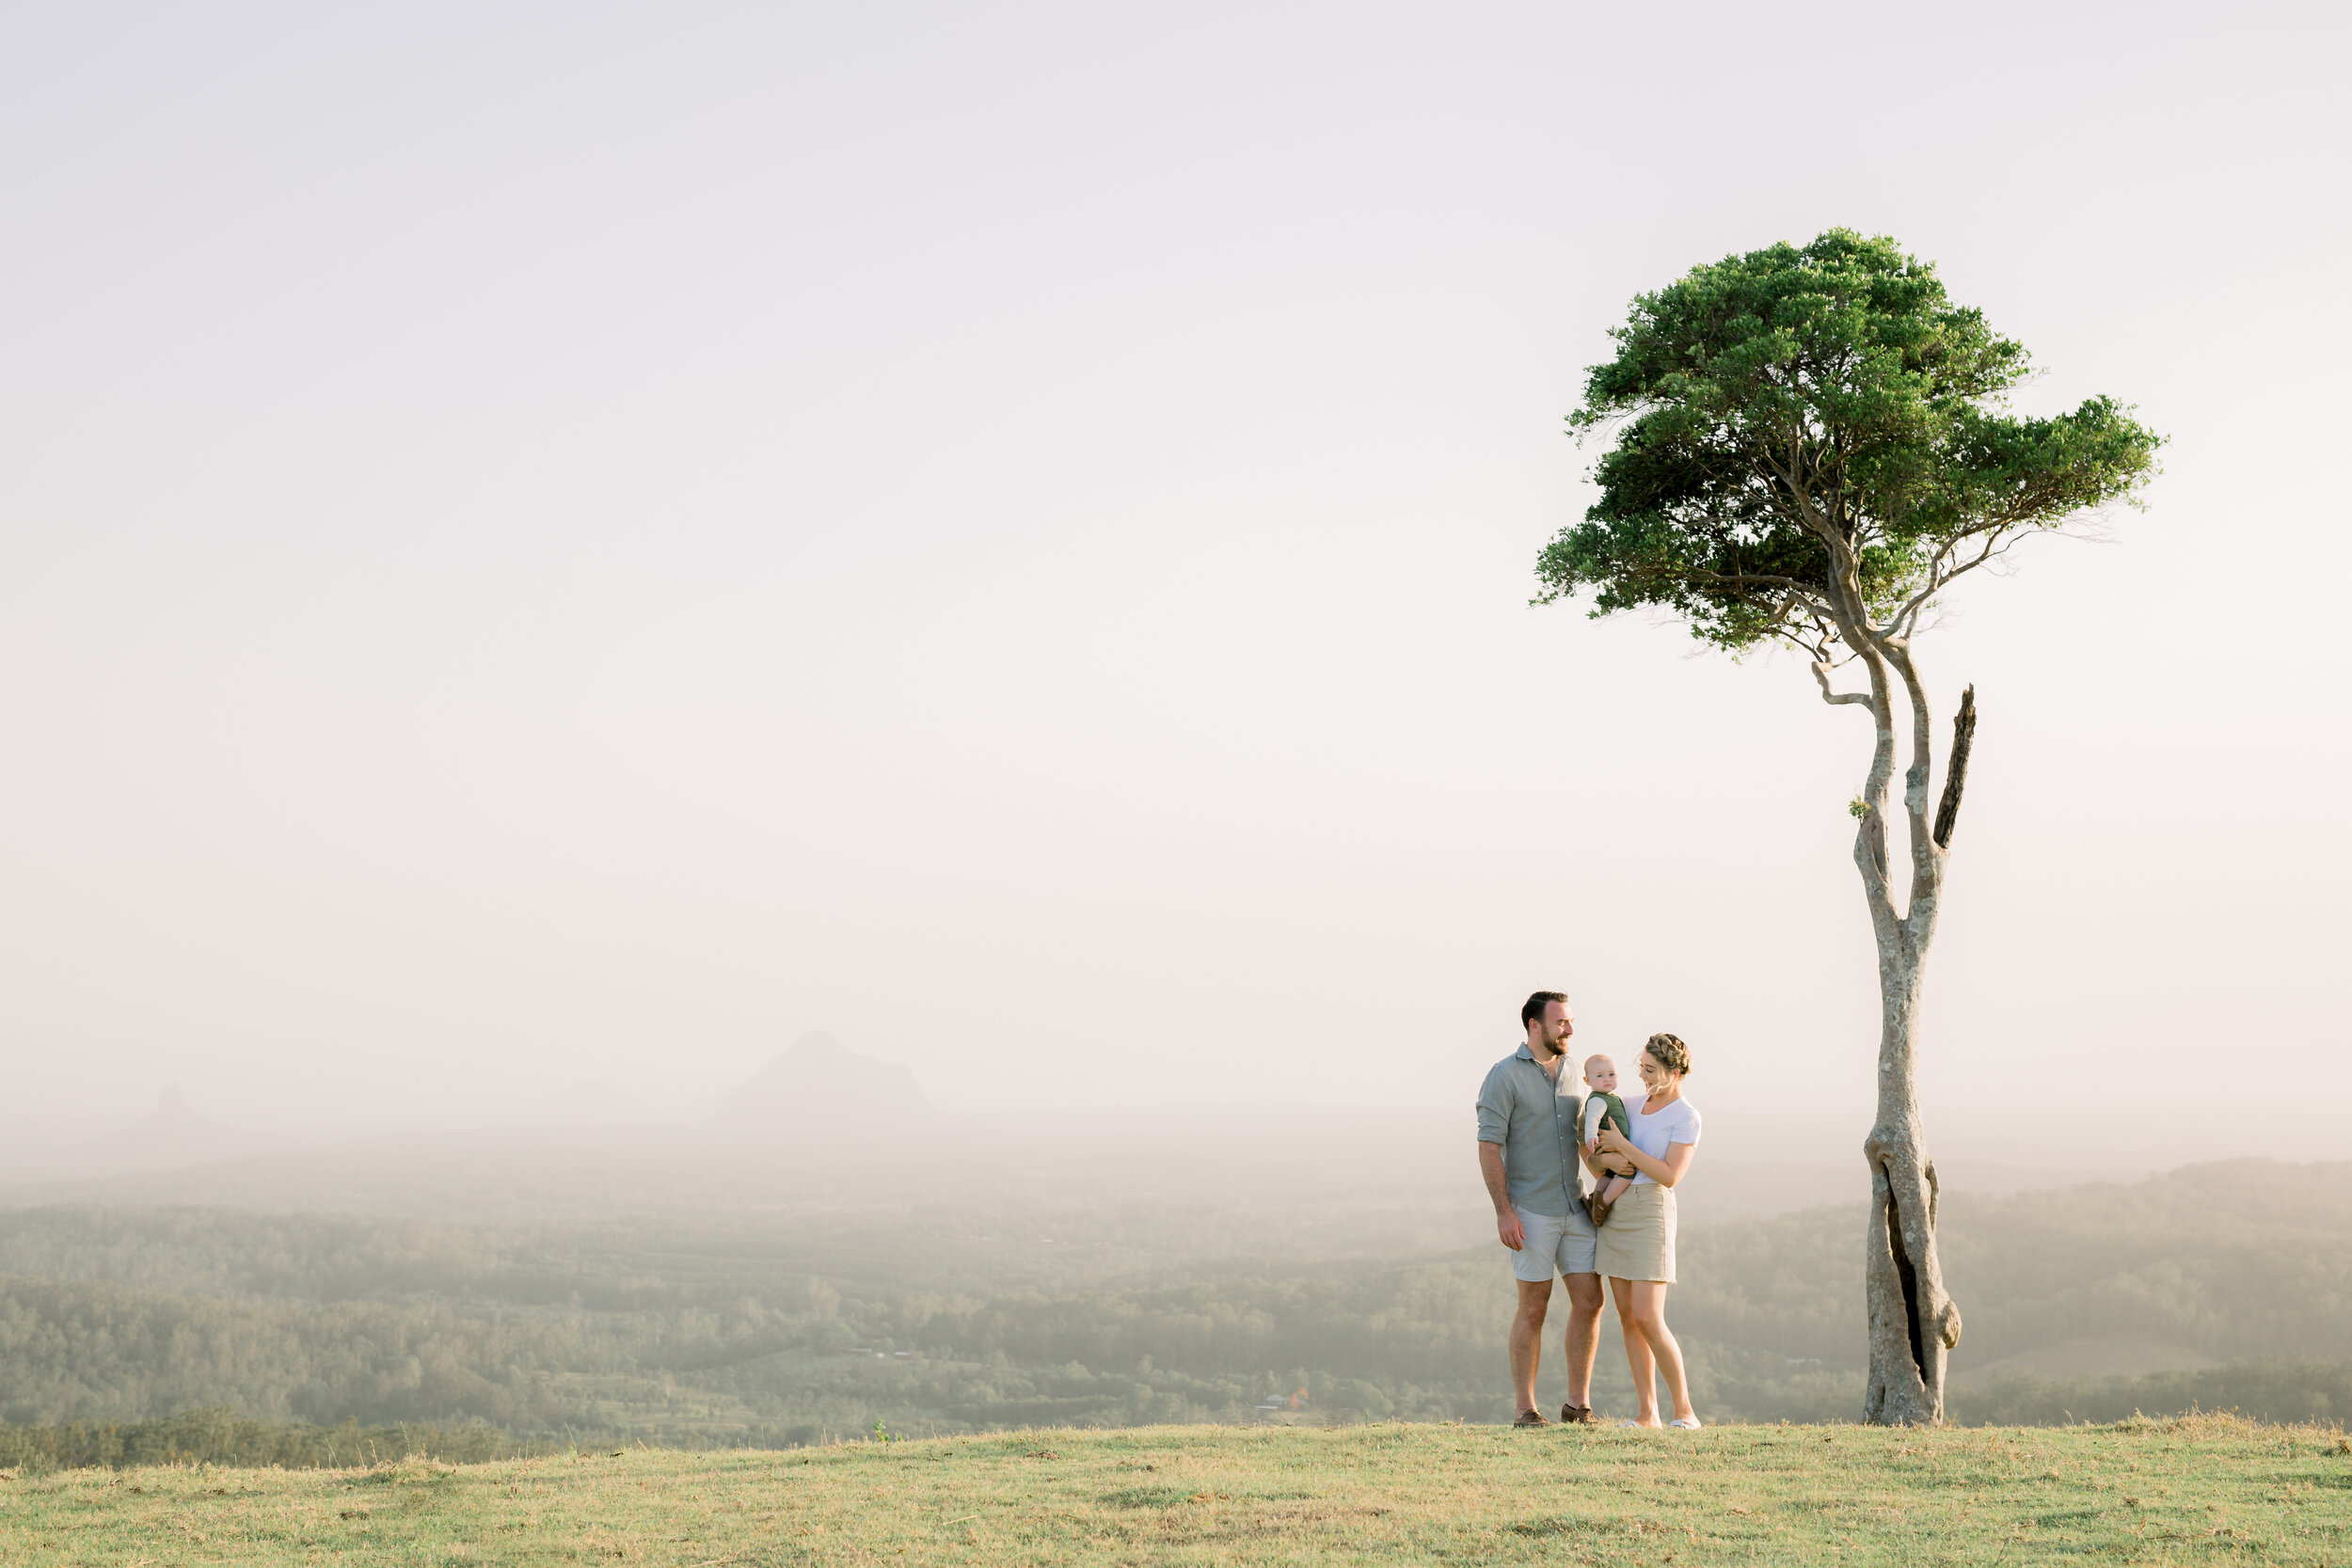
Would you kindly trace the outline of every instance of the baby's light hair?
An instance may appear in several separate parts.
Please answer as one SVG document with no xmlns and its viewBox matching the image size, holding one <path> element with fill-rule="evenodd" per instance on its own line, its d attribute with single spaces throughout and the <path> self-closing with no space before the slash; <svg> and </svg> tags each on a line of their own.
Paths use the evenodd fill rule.
<svg viewBox="0 0 2352 1568">
<path fill-rule="evenodd" d="M 1613 1058 L 1605 1053 L 1596 1053 L 1584 1059 L 1581 1069 L 1584 1078 L 1588 1083 L 1592 1075 L 1593 1064 L 1597 1062 L 1606 1062 L 1613 1069 L 1615 1065 Z"/>
</svg>

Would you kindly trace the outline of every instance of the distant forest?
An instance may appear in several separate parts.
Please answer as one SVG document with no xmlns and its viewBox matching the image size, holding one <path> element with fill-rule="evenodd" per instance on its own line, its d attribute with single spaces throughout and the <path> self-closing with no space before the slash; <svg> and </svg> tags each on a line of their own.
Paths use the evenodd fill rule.
<svg viewBox="0 0 2352 1568">
<path fill-rule="evenodd" d="M 1306 1391 L 1295 1419 L 1508 1419 L 1502 1331 L 1512 1299 L 1499 1248 L 1420 1258 L 1204 1258 L 1203 1239 L 1244 1221 L 1208 1210 L 1142 1206 L 1027 1213 L 927 1211 L 499 1227 L 230 1210 L 56 1206 L 0 1211 L 0 1461 L 109 1462 L 147 1442 L 271 1450 L 281 1462 L 322 1462 L 334 1428 L 433 1429 L 438 1448 L 487 1453 L 551 1444 L 794 1445 L 882 1431 L 916 1434 L 1026 1426 L 1260 1419 L 1259 1404 Z M 2222 1364 L 2131 1379 L 2001 1377 L 1964 1386 L 1949 1402 L 1958 1421 L 2044 1422 L 2223 1407 L 2279 1420 L 2352 1414 L 2352 1167 L 2243 1163 L 2190 1168 L 2146 1182 L 1947 1202 L 1946 1263 L 1966 1320 L 1963 1368 L 2086 1337 L 2134 1335 Z M 1840 1206 L 1686 1230 L 1670 1315 L 1688 1351 L 1702 1415 L 1746 1421 L 1855 1418 L 1864 1364 L 1858 1209 Z M 1630 1406 L 1612 1320 L 1601 1354 L 1600 1403 Z M 1544 1388 L 1558 1398 L 1557 1338 Z"/>
</svg>

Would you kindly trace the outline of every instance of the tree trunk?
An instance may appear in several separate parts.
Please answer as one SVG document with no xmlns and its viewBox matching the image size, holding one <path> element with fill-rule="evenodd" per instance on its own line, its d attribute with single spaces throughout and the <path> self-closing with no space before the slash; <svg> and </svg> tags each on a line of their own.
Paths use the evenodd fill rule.
<svg viewBox="0 0 2352 1568">
<path fill-rule="evenodd" d="M 1931 839 L 1915 858 L 1910 913 L 1898 922 L 1887 906 L 1875 906 L 1883 1010 L 1876 1118 L 1864 1148 L 1871 1174 L 1872 1199 L 1866 1227 L 1866 1282 L 1869 1333 L 1869 1375 L 1865 1402 L 1866 1419 L 1878 1424 L 1939 1424 L 1944 1417 L 1945 1362 L 1961 1337 L 1961 1315 L 1944 1289 L 1935 1240 L 1940 1182 L 1924 1141 L 1915 1081 L 1915 1044 L 1926 953 L 1934 928 L 1946 855 L 1955 825 L 1977 721 L 1972 685 L 1956 715 L 1945 795 Z M 1923 753 L 1905 783 L 1916 837 L 1927 781 L 1927 760 Z"/>
<path fill-rule="evenodd" d="M 1947 1352 L 1960 1341 L 1960 1314 L 1944 1289 L 1935 1243 L 1939 1183 L 1922 1134 L 1913 1068 L 1921 964 L 1917 954 L 1899 951 L 1883 956 L 1883 1011 L 1877 1119 L 1864 1148 L 1871 1173 L 1872 1197 L 1866 1233 L 1866 1280 L 1869 1334 L 1869 1373 L 1865 1404 L 1866 1419 L 1878 1424 L 1937 1424 L 1943 1419 Z"/>
<path fill-rule="evenodd" d="M 1946 1360 L 1961 1335 L 1961 1314 L 1945 1291 L 1935 1243 L 1939 1182 L 1923 1136 L 1915 1077 L 1915 1048 L 1925 958 L 1935 929 L 1943 877 L 1976 725 L 1973 686 L 1964 694 L 1955 727 L 1945 800 L 1931 828 L 1926 812 L 1932 754 L 1926 696 L 1904 643 L 1882 640 L 1863 654 L 1873 683 L 1867 698 L 1877 725 L 1872 765 L 1861 798 L 1854 854 L 1876 937 L 1883 1000 L 1876 1120 L 1865 1145 L 1873 1195 L 1866 1226 L 1866 1287 L 1870 1354 L 1864 1418 L 1876 1425 L 1939 1424 L 1943 1418 Z M 1901 673 L 1912 720 L 1912 761 L 1904 775 L 1903 801 L 1911 855 L 1908 911 L 1898 915 L 1890 887 L 1886 815 L 1896 741 L 1886 660 Z M 1852 700 L 1831 691 L 1823 679 L 1824 698 L 1833 703 Z"/>
</svg>

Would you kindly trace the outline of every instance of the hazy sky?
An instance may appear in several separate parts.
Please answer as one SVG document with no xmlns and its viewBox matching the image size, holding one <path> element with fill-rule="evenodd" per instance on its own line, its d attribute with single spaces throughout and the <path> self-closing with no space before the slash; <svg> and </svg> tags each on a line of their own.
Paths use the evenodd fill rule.
<svg viewBox="0 0 2352 1568">
<path fill-rule="evenodd" d="M 1822 705 L 1800 663 L 1699 657 L 1678 630 L 1529 608 L 1535 551 L 1589 497 L 1562 418 L 1632 294 L 1722 255 L 1843 225 L 1894 235 L 2036 355 L 2035 409 L 2112 392 L 2172 438 L 2152 504 L 2099 544 L 2047 540 L 1963 594 L 1922 653 L 1942 709 L 1973 679 L 1984 714 L 1929 999 L 1930 1136 L 1998 1135 L 2053 1164 L 2103 1136 L 2210 1154 L 2352 1155 L 2343 614 L 2287 588 L 2327 567 L 2347 519 L 2344 13 L 2320 6 L 1273 6 L 12 7 L 0 56 L 0 1117 L 131 1117 L 177 1078 L 199 1111 L 323 1130 L 688 1113 L 811 1027 L 902 1062 L 953 1110 L 1245 1103 L 1266 1119 L 1459 1115 L 1534 986 L 1571 988 L 1594 1045 L 1682 1033 L 1711 1128 L 1830 1127 L 1842 1158 L 1867 1121 L 1877 1005 L 1846 811 L 1867 758 L 1864 716 Z M 2213 1092 L 2285 1094 L 2305 1121 L 2236 1117 L 2201 1145 L 2192 1106 Z"/>
</svg>

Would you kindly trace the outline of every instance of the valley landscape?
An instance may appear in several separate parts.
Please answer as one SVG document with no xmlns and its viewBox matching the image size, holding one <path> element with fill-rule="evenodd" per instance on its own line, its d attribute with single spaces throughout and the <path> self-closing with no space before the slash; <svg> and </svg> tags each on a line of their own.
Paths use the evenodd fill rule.
<svg viewBox="0 0 2352 1568">
<path fill-rule="evenodd" d="M 1704 1432 L 1637 1433 L 1606 1425 L 1635 1411 L 1613 1316 L 1605 1319 L 1593 1401 L 1602 1427 L 1515 1433 L 1504 1346 L 1512 1295 L 1462 1121 L 1264 1132 L 1163 1117 L 1092 1139 L 942 1114 L 909 1070 L 808 1033 L 691 1123 L 342 1140 L 244 1132 L 201 1116 L 177 1088 L 139 1122 L 54 1151 L 0 1192 L 0 1557 L 24 1564 L 560 1562 L 1610 1561 L 1614 1542 L 1670 1561 L 1984 1563 L 2090 1554 L 2331 1563 L 2352 1539 L 2352 1164 L 2241 1159 L 2090 1180 L 1961 1157 L 1940 1224 L 1947 1280 L 1969 1312 L 1940 1432 L 1856 1428 L 1867 1362 L 1857 1180 L 1818 1138 L 1724 1139 L 1689 1179 L 1675 1317 Z M 1556 1331 L 1539 1397 L 1563 1397 Z"/>
<path fill-rule="evenodd" d="M 120 1465 L 151 1459 L 334 1465 L 367 1449 L 446 1459 L 622 1447 L 795 1449 L 889 1434 L 931 1437 L 1040 1428 L 1509 1421 L 1507 1261 L 1475 1186 L 1467 1132 L 1386 1130 L 1375 1158 L 1305 1135 L 1222 1141 L 1198 1126 L 1116 1147 L 1025 1138 L 941 1116 L 910 1072 L 810 1033 L 723 1101 L 707 1128 L 292 1147 L 151 1174 L 137 1167 L 188 1135 L 186 1105 L 96 1146 L 133 1170 L 0 1191 L 0 1465 Z M 2059 1424 L 2218 1411 L 2281 1423 L 2340 1420 L 2352 1412 L 2352 1164 L 2244 1160 L 2032 1191 L 1949 1193 L 1942 1220 L 1949 1277 L 1969 1310 L 1948 1412 L 1960 1424 Z M 1675 1320 L 1708 1423 L 1851 1420 L 1864 1366 L 1859 1201 L 1815 1202 L 1834 1175 L 1739 1164 L 1737 1140 L 1691 1177 Z M 1613 1319 L 1605 1320 L 1596 1408 L 1632 1412 Z M 1543 1393 L 1559 1400 L 1556 1334 Z"/>
<path fill-rule="evenodd" d="M 170 6 L 13 8 L 0 46 L 0 1568 L 762 1568 L 788 1564 L 2352 1565 L 2352 1043 L 2335 974 L 2352 940 L 2350 641 L 2321 594 L 2341 539 L 2352 318 L 2340 305 L 2352 9 L 2059 1 L 2025 7 L 1197 4 Z"/>
<path fill-rule="evenodd" d="M 1987 1562 L 2112 1552 L 2165 1560 L 2335 1563 L 2352 1542 L 2352 1166 L 2243 1161 L 2070 1189 L 1948 1198 L 1948 1267 L 1972 1313 L 1944 1432 L 1854 1428 L 1864 1357 L 1852 1203 L 1693 1224 L 1677 1317 L 1708 1432 L 1508 1431 L 1502 1259 L 1475 1208 L 1317 1197 L 1315 1216 L 1236 1196 L 830 1202 L 817 1196 L 727 1211 L 462 1220 L 262 1207 L 47 1202 L 0 1212 L 0 1560 L 46 1564 L 706 1561 L 1605 1561 L 1626 1541 L 1664 1560 Z M 1595 1403 L 1610 1416 L 1630 1408 L 1608 1322 Z M 2218 1200 L 2234 1215 L 2225 1236 L 2200 1230 L 2193 1213 Z M 768 1172 L 780 1193 L 827 1178 L 787 1163 Z"/>
</svg>

